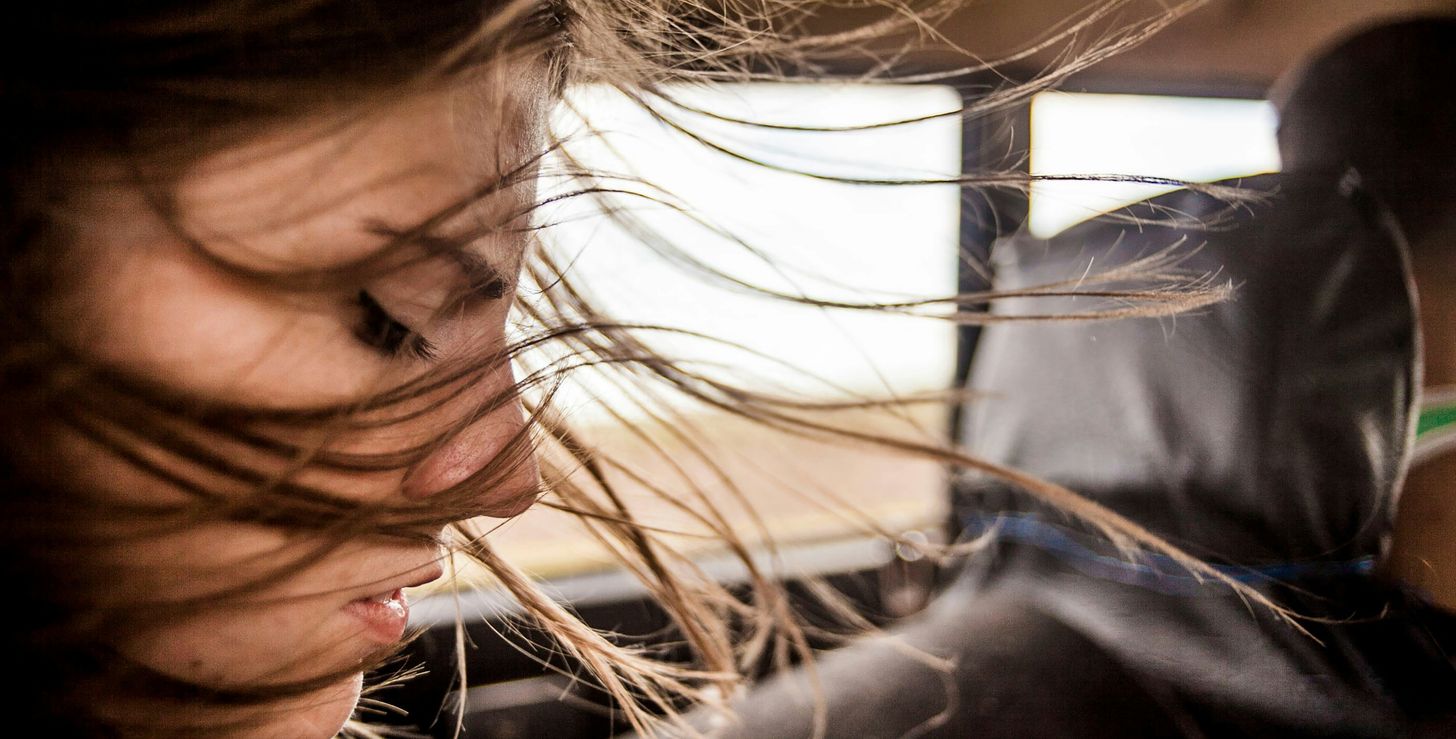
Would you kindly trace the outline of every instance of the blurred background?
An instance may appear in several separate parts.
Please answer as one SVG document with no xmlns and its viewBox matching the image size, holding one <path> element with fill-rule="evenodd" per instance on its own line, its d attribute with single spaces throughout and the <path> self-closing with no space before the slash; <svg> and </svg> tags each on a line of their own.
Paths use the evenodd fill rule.
<svg viewBox="0 0 1456 739">
<path fill-rule="evenodd" d="M 1079 0 L 983 0 L 969 3 L 939 26 L 946 41 L 997 65 L 994 72 L 960 70 L 967 57 L 928 49 L 899 56 L 891 75 L 922 75 L 910 83 L 855 82 L 853 76 L 872 67 L 863 57 L 842 60 L 845 83 L 765 83 L 667 90 L 683 107 L 660 105 L 668 120 L 754 163 L 706 147 L 609 89 L 573 89 L 552 123 L 572 157 L 591 168 L 624 175 L 618 207 L 717 271 L 773 290 L 844 301 L 890 301 L 983 289 L 989 284 L 983 264 L 995 239 L 1025 228 L 1042 237 L 1175 187 L 1142 183 L 1054 181 L 1004 188 L 846 183 L 834 180 L 946 179 L 998 170 L 1030 175 L 1118 174 L 1206 182 L 1279 170 L 1275 111 L 1265 98 L 1274 79 L 1320 47 L 1364 25 L 1418 12 L 1456 11 L 1450 0 L 1213 0 L 1127 51 L 1080 70 L 1102 42 L 1162 13 L 1167 3 L 1127 0 L 1096 16 Z M 568 199 L 543 212 L 548 246 L 615 318 L 711 334 L 741 347 L 664 334 L 651 338 L 653 348 L 766 390 L 784 388 L 826 400 L 911 394 L 957 387 L 968 369 L 979 331 L 923 316 L 895 316 L 797 306 L 690 278 L 582 201 Z M 743 421 L 705 414 L 722 468 L 733 476 L 782 550 L 777 559 L 784 577 L 823 576 L 857 587 L 868 607 L 893 616 L 915 610 L 934 585 L 934 575 L 913 570 L 914 554 L 890 544 L 883 531 L 936 541 L 951 535 L 952 476 L 942 465 L 814 442 L 767 438 Z M 500 526 L 491 538 L 498 550 L 538 577 L 596 626 L 629 630 L 643 610 L 641 589 L 562 513 L 539 507 Z M 562 686 L 481 630 L 465 697 L 482 736 L 532 736 L 547 721 L 557 736 L 599 736 L 604 718 L 563 717 Z M 652 480 L 673 471 L 642 439 L 610 433 L 615 422 L 601 405 L 622 406 L 623 391 L 583 375 L 557 397 L 568 419 Z M 840 419 L 873 431 L 945 439 L 959 428 L 957 408 L 934 404 L 897 416 L 865 413 Z M 1044 91 L 963 120 L 955 111 L 984 104 L 992 92 L 1066 66 L 1080 69 Z M 648 525 L 691 528 L 683 515 L 627 482 L 624 488 Z M 443 593 L 416 605 L 415 620 L 451 628 L 461 601 Z M 865 20 L 851 10 L 835 6 L 810 19 L 827 32 Z M 465 601 L 465 615 L 509 613 L 510 605 L 486 592 Z M 774 129 L 908 120 L 917 122 L 855 132 Z M 706 568 L 730 580 L 741 574 L 707 546 L 701 553 Z M 708 491 L 745 525 L 750 517 L 725 489 Z M 1066 39 L 1040 48 L 1050 32 L 1086 24 Z M 450 688 L 424 680 L 412 688 L 423 696 Z M 772 126 L 743 126 L 703 115 L 702 111 Z M 651 437 L 672 456 L 673 438 Z M 546 192 L 572 187 L 548 177 Z M 704 225 L 729 231 L 752 250 Z M 885 49 L 902 47 L 905 39 L 885 39 Z"/>
</svg>

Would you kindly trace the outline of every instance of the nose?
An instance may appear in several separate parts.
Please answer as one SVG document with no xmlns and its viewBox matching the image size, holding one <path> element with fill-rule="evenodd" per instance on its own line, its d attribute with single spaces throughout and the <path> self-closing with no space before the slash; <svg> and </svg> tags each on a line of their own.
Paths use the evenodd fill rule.
<svg viewBox="0 0 1456 739">
<path fill-rule="evenodd" d="M 540 487 L 539 469 L 532 448 L 522 406 L 517 399 L 492 411 L 465 428 L 418 463 L 407 474 L 402 485 L 404 496 L 413 499 L 424 499 L 460 484 L 490 465 L 495 467 L 488 477 L 489 488 L 483 491 L 477 502 L 483 515 L 506 518 L 519 515 L 534 503 Z M 511 372 L 504 371 L 504 381 L 514 384 Z M 498 393 L 499 384 L 490 383 Z M 462 396 L 473 395 L 467 390 Z"/>
</svg>

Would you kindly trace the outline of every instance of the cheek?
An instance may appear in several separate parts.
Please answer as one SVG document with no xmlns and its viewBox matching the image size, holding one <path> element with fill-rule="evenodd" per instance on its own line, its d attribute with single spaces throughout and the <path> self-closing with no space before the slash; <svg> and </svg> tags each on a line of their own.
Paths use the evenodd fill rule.
<svg viewBox="0 0 1456 739">
<path fill-rule="evenodd" d="M 367 354 L 368 348 L 354 345 L 339 315 L 304 309 L 237 284 L 186 254 L 137 253 L 98 259 L 68 301 L 54 313 L 62 339 L 99 359 L 142 376 L 161 378 L 177 390 L 243 402 L 285 407 L 344 401 L 379 385 L 384 369 Z"/>
<path fill-rule="evenodd" d="M 220 611 L 178 620 L 161 629 L 126 639 L 122 649 L 142 663 L 173 676 L 205 684 L 244 685 L 318 675 L 322 671 L 341 668 L 339 655 L 331 655 L 329 644 L 336 639 L 324 626 L 329 612 L 302 603 L 291 606 L 239 605 Z"/>
<path fill-rule="evenodd" d="M 205 685 L 248 687 L 314 679 L 337 672 L 338 679 L 322 688 L 253 711 L 199 706 L 189 719 L 205 726 L 212 721 L 241 721 L 250 728 L 239 736 L 323 739 L 333 736 L 351 713 L 357 701 L 364 663 L 380 646 L 339 608 L 352 594 L 335 592 L 353 581 L 364 587 L 380 573 L 396 571 L 401 553 L 352 549 L 338 552 L 312 568 L 277 578 L 277 585 L 253 596 L 188 615 L 151 616 L 157 623 L 139 630 L 130 627 L 113 636 L 117 649 L 134 660 L 170 676 Z M 246 579 L 245 573 L 254 573 L 280 549 L 279 536 L 265 530 L 235 525 L 217 525 L 168 537 L 145 540 L 114 556 L 123 557 L 128 571 L 116 581 L 128 583 L 114 595 L 132 598 L 133 618 L 146 621 L 151 612 L 148 602 L 212 593 Z"/>
<path fill-rule="evenodd" d="M 120 563 L 110 597 L 124 617 L 113 637 L 118 647 L 138 661 L 175 677 L 206 684 L 247 685 L 309 680 L 334 672 L 351 673 L 388 645 L 349 610 L 350 603 L 373 592 L 427 581 L 439 574 L 441 551 L 429 544 L 372 544 L 357 542 L 320 548 L 325 539 L 289 538 L 265 527 L 228 523 L 195 526 L 183 532 L 137 540 L 97 558 Z M 203 608 L 174 611 L 165 605 L 189 600 L 204 602 Z"/>
</svg>

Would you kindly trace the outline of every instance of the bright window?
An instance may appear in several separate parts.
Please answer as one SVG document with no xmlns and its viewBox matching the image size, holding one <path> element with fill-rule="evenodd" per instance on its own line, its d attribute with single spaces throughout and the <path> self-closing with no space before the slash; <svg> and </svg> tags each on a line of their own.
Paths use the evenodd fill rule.
<svg viewBox="0 0 1456 739">
<path fill-rule="evenodd" d="M 745 280 L 787 292 L 807 291 L 819 297 L 863 300 L 952 295 L 956 286 L 960 194 L 955 186 L 872 186 L 823 181 L 773 167 L 874 179 L 953 178 L 960 170 L 961 125 L 958 115 L 908 125 L 854 132 L 789 131 L 722 122 L 686 110 L 663 109 L 693 131 L 772 166 L 743 162 L 690 141 L 615 92 L 585 87 L 571 94 L 553 122 L 572 155 L 596 170 L 637 176 L 658 186 L 701 219 L 735 232 L 768 259 L 711 233 L 673 209 L 643 198 L 623 197 L 616 202 L 689 254 Z M 759 360 L 711 343 L 662 335 L 649 338 L 665 354 L 740 368 L 766 387 L 780 384 L 831 398 L 834 385 L 860 394 L 944 389 L 950 382 L 957 343 L 950 322 L 796 306 L 721 289 L 687 276 L 579 200 L 568 199 L 541 214 L 551 245 L 617 319 L 682 327 L 744 345 L 767 357 Z M 783 486 L 824 489 L 891 529 L 942 521 L 947 489 L 940 465 L 783 442 L 746 426 L 715 429 L 730 440 L 721 462 L 736 475 L 780 542 L 825 541 L 853 532 L 843 513 L 782 493 Z M 716 89 L 678 88 L 673 92 L 692 107 L 757 122 L 810 126 L 879 122 L 956 111 L 961 101 L 954 89 L 938 86 L 751 84 Z M 599 567 L 603 560 L 594 547 L 550 510 L 534 510 L 501 528 L 496 545 L 537 573 L 550 576 Z M 591 432 L 602 417 L 587 393 L 568 389 L 559 398 L 571 418 Z M 620 178 L 607 184 L 648 194 L 652 189 Z M 934 413 L 921 420 L 927 428 L 944 429 L 946 421 Z M 591 385 L 592 393 L 613 400 L 609 387 Z M 545 188 L 560 189 L 547 165 Z M 779 363 L 795 367 L 820 380 L 785 370 Z M 582 116 L 601 134 L 585 133 Z"/>
<path fill-rule="evenodd" d="M 1031 106 L 1030 169 L 1036 175 L 1134 175 L 1206 182 L 1279 170 L 1280 161 L 1275 138 L 1277 119 L 1272 106 L 1266 101 L 1162 96 L 1048 92 L 1035 96 Z M 1046 237 L 1093 216 L 1172 190 L 1172 186 L 1114 182 L 1035 182 L 1031 189 L 1029 228 L 1034 235 Z"/>
</svg>

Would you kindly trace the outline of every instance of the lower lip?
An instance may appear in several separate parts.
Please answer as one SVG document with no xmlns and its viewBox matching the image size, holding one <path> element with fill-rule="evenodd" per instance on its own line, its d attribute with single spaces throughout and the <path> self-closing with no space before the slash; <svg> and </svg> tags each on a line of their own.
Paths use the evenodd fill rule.
<svg viewBox="0 0 1456 739">
<path fill-rule="evenodd" d="M 391 593 L 389 602 L 382 602 L 373 598 L 369 598 L 352 601 L 343 608 L 364 625 L 366 634 L 372 639 L 382 644 L 392 644 L 398 642 L 402 637 L 408 622 L 409 605 L 401 589 Z"/>
</svg>

